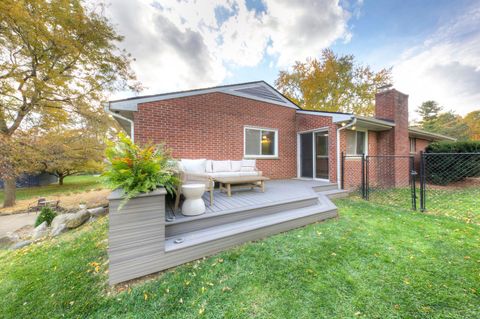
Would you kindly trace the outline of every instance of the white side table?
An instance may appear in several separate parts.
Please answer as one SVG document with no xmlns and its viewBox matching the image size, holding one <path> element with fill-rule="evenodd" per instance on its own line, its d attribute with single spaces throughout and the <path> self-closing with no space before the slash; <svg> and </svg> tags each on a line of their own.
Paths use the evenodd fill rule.
<svg viewBox="0 0 480 319">
<path fill-rule="evenodd" d="M 202 196 L 205 190 L 205 184 L 186 184 L 182 186 L 182 192 L 185 197 L 185 200 L 182 206 L 182 214 L 186 216 L 193 216 L 203 214 L 205 211 L 205 204 L 202 198 Z"/>
</svg>

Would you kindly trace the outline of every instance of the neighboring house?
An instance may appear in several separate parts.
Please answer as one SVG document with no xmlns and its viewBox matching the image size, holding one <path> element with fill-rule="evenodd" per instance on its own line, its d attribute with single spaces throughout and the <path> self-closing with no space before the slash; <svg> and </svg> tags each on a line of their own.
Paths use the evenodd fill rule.
<svg viewBox="0 0 480 319">
<path fill-rule="evenodd" d="M 58 182 L 58 178 L 56 176 L 46 173 L 40 173 L 35 175 L 33 174 L 24 174 L 17 178 L 16 183 L 17 188 L 25 188 L 38 186 L 42 186 L 51 184 L 56 183 Z M 4 187 L 4 184 L 2 180 L 0 180 L 0 189 Z"/>
<path fill-rule="evenodd" d="M 355 155 L 404 155 L 418 154 L 432 141 L 455 139 L 408 127 L 408 96 L 394 89 L 390 89 L 376 94 L 375 117 L 367 117 L 344 113 L 303 110 L 264 81 L 246 83 L 155 95 L 137 97 L 109 102 L 107 108 L 125 130 L 139 143 L 149 142 L 164 143 L 171 149 L 175 158 L 203 158 L 217 160 L 251 158 L 257 159 L 257 166 L 265 176 L 276 179 L 295 178 L 319 179 L 335 182 L 340 179 L 340 154 Z"/>
</svg>

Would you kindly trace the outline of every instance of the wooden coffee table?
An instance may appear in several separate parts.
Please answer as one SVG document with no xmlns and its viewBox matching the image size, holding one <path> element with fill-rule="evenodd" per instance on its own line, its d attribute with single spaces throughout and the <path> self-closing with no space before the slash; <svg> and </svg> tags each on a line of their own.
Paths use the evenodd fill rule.
<svg viewBox="0 0 480 319">
<path fill-rule="evenodd" d="M 243 176 L 239 177 L 219 177 L 214 180 L 220 184 L 220 191 L 226 191 L 228 196 L 231 197 L 231 192 L 233 187 L 238 188 L 245 188 L 247 187 L 253 190 L 256 187 L 260 188 L 263 193 L 265 190 L 265 181 L 269 180 L 269 178 L 264 176 Z"/>
</svg>

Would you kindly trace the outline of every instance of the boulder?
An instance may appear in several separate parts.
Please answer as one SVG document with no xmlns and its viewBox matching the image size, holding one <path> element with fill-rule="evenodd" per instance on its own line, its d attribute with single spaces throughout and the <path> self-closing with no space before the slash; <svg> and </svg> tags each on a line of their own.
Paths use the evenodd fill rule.
<svg viewBox="0 0 480 319">
<path fill-rule="evenodd" d="M 70 229 L 79 227 L 81 225 L 89 219 L 90 215 L 90 213 L 86 210 L 81 210 L 76 213 L 72 214 L 67 214 L 65 215 L 70 215 L 66 218 L 65 223 L 66 227 Z"/>
<path fill-rule="evenodd" d="M 88 209 L 88 211 L 92 217 L 97 218 L 105 215 L 109 212 L 108 211 L 106 207 L 98 207 L 96 208 Z"/>
<path fill-rule="evenodd" d="M 59 214 L 61 215 L 57 215 L 53 220 L 51 224 L 52 229 L 54 229 L 61 225 L 66 223 L 67 218 L 70 217 L 68 216 L 73 214 Z"/>
<path fill-rule="evenodd" d="M 53 237 L 60 235 L 62 233 L 67 231 L 67 226 L 65 224 L 61 224 L 51 229 L 50 235 Z"/>
<path fill-rule="evenodd" d="M 22 241 L 14 244 L 14 245 L 9 248 L 12 250 L 14 250 L 22 248 L 27 246 L 31 244 L 32 244 L 33 241 L 31 240 L 25 240 L 27 241 Z"/>
<path fill-rule="evenodd" d="M 15 242 L 12 238 L 7 235 L 0 238 L 0 249 L 9 247 L 15 243 Z"/>
<path fill-rule="evenodd" d="M 88 210 L 80 210 L 79 212 L 73 213 L 63 214 L 56 216 L 52 222 L 51 227 L 52 225 L 52 229 L 57 229 L 60 225 L 64 225 L 69 229 L 75 228 L 78 227 L 88 220 L 90 216 L 90 214 Z"/>
<path fill-rule="evenodd" d="M 42 238 L 48 235 L 48 229 L 47 222 L 45 221 L 35 228 L 32 234 L 32 239 L 35 240 Z"/>
</svg>

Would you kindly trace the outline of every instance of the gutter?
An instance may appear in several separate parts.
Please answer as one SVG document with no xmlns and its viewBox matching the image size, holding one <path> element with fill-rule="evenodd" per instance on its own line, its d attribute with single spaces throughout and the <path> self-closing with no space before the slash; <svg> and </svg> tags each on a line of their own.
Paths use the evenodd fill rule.
<svg viewBox="0 0 480 319">
<path fill-rule="evenodd" d="M 129 123 L 130 127 L 130 137 L 133 143 L 134 141 L 134 124 L 133 120 L 127 118 L 117 113 L 111 111 L 109 107 L 109 103 L 105 103 L 104 105 L 104 109 L 107 113 L 114 117 L 125 121 Z"/>
<path fill-rule="evenodd" d="M 340 180 L 341 176 L 340 171 L 341 167 L 341 160 L 340 155 L 341 157 L 340 150 L 340 131 L 352 126 L 356 124 L 358 118 L 354 117 L 353 118 L 350 123 L 337 129 L 336 140 L 337 140 L 336 144 L 337 152 L 337 183 L 338 189 L 341 189 L 341 184 Z"/>
</svg>

